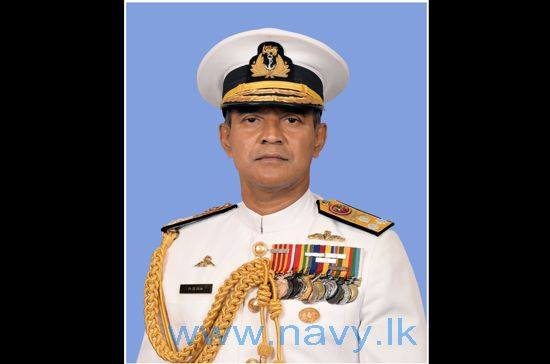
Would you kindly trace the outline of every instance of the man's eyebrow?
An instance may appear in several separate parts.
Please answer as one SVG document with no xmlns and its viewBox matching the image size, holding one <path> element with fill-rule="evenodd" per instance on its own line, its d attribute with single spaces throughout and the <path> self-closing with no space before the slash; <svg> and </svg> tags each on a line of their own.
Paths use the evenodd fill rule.
<svg viewBox="0 0 550 364">
<path fill-rule="evenodd" d="M 303 112 L 297 111 L 287 110 L 289 111 L 283 111 L 282 114 L 283 116 L 292 115 L 296 115 L 303 116 L 307 115 L 307 112 Z"/>
<path fill-rule="evenodd" d="M 304 116 L 308 114 L 311 111 L 307 110 L 303 110 L 297 109 L 298 110 L 288 109 L 279 109 L 280 113 L 284 115 L 292 114 Z M 250 109 L 235 109 L 236 112 L 240 115 L 244 114 L 257 113 L 262 113 L 262 110 L 259 108 L 252 108 Z"/>
<path fill-rule="evenodd" d="M 312 112 L 311 110 L 305 109 L 295 109 L 290 108 L 286 109 L 282 109 L 282 113 L 287 114 L 292 114 L 304 116 Z"/>
<path fill-rule="evenodd" d="M 258 107 L 253 107 L 249 108 L 240 108 L 234 109 L 235 112 L 239 114 L 242 114 L 253 113 L 257 112 L 261 109 Z"/>
<path fill-rule="evenodd" d="M 238 115 L 253 114 L 261 114 L 256 110 L 250 110 L 248 111 L 244 111 L 238 112 Z"/>
</svg>

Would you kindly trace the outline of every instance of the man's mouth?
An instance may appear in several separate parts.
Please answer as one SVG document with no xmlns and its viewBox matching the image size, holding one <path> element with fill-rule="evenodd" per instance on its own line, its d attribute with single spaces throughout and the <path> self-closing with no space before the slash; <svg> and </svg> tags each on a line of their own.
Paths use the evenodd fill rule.
<svg viewBox="0 0 550 364">
<path fill-rule="evenodd" d="M 276 161 L 277 160 L 284 161 L 288 161 L 288 159 L 278 154 L 264 154 L 255 159 L 257 161 L 261 160 L 265 160 L 267 161 L 272 160 Z"/>
</svg>

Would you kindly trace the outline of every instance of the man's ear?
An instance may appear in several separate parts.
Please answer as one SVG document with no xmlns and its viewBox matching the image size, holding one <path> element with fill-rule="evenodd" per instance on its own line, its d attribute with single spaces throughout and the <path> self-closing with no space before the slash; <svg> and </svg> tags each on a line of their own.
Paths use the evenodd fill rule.
<svg viewBox="0 0 550 364">
<path fill-rule="evenodd" d="M 231 145 L 229 140 L 230 132 L 231 128 L 224 122 L 219 125 L 219 132 L 220 142 L 222 147 L 228 156 L 228 157 L 232 158 L 233 156 Z"/>
<path fill-rule="evenodd" d="M 327 136 L 327 124 L 323 123 L 319 123 L 315 129 L 315 135 L 314 146 L 313 157 L 316 158 L 319 156 L 325 144 Z"/>
</svg>

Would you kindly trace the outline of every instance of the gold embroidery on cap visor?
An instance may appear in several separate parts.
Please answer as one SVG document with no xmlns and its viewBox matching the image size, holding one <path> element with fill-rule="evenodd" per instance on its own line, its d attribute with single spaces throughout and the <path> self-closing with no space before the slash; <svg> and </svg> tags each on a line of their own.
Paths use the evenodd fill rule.
<svg viewBox="0 0 550 364">
<path fill-rule="evenodd" d="M 222 102 L 222 108 L 226 103 L 249 102 L 274 102 L 300 104 L 306 104 L 323 106 L 323 100 L 320 95 L 306 85 L 284 81 L 258 81 L 260 82 L 243 83 L 228 91 L 224 96 Z"/>
</svg>

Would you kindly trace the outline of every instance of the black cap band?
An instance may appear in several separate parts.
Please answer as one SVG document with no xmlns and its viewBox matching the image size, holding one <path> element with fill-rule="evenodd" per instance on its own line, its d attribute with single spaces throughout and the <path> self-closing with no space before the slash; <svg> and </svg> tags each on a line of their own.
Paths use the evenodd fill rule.
<svg viewBox="0 0 550 364">
<path fill-rule="evenodd" d="M 292 69 L 285 81 L 306 85 L 322 97 L 323 97 L 323 85 L 321 79 L 313 72 L 305 68 L 298 65 L 293 65 Z M 251 77 L 250 67 L 248 64 L 243 66 L 239 67 L 228 73 L 224 80 L 223 86 L 222 97 L 230 90 L 243 83 L 250 83 L 254 82 L 265 81 L 263 77 L 259 79 Z"/>
</svg>

